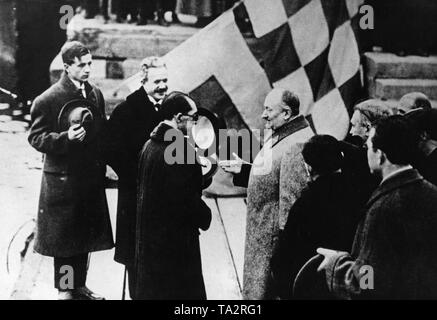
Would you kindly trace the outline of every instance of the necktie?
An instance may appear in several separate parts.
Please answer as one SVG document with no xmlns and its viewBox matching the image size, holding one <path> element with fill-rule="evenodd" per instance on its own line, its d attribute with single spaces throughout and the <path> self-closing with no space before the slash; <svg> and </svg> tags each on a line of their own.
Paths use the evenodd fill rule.
<svg viewBox="0 0 437 320">
<path fill-rule="evenodd" d="M 84 99 L 85 98 L 86 100 L 86 95 L 85 86 L 83 82 L 80 87 L 80 91 Z"/>
<path fill-rule="evenodd" d="M 159 109 L 161 105 L 159 102 L 157 103 L 155 103 L 154 106 L 155 110 L 158 111 L 159 111 Z"/>
</svg>

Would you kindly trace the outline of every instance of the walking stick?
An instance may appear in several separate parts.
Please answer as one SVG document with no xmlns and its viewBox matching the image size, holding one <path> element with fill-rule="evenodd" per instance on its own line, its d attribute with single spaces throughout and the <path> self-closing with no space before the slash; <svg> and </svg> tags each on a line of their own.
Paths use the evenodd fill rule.
<svg viewBox="0 0 437 320">
<path fill-rule="evenodd" d="M 125 300 L 126 286 L 127 271 L 127 267 L 125 265 L 124 274 L 123 280 L 122 295 L 122 300 Z"/>
<path fill-rule="evenodd" d="M 15 94 L 1 87 L 0 88 L 0 92 L 10 96 L 11 98 L 16 99 L 19 97 Z"/>
</svg>

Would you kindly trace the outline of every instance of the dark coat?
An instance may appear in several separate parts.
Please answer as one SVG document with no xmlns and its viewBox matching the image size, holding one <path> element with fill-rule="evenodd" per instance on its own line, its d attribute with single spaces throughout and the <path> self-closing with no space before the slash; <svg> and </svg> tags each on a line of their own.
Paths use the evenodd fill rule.
<svg viewBox="0 0 437 320">
<path fill-rule="evenodd" d="M 89 134 L 82 143 L 69 141 L 67 131 L 60 132 L 58 125 L 58 116 L 62 107 L 71 100 L 82 98 L 81 93 L 64 72 L 60 80 L 41 95 L 36 98 L 31 109 L 32 124 L 28 140 L 35 149 L 45 154 L 36 233 L 35 250 L 41 254 L 56 257 L 67 257 L 89 252 L 109 249 L 113 247 L 113 240 L 105 191 L 104 187 L 105 165 L 101 158 L 101 130 L 106 120 L 104 110 L 104 100 L 100 90 L 86 83 L 87 98 L 97 106 L 93 111 L 96 135 L 92 138 Z"/>
<path fill-rule="evenodd" d="M 271 262 L 275 283 L 282 299 L 291 298 L 292 288 L 295 277 L 305 262 L 316 254 L 316 249 L 320 247 L 346 251 L 351 249 L 358 222 L 359 196 L 357 191 L 342 173 L 333 173 L 321 177 L 310 183 L 299 199 L 295 202 L 290 211 L 284 230 L 281 234 L 277 250 L 274 255 Z"/>
<path fill-rule="evenodd" d="M 138 195 L 135 261 L 135 288 L 134 299 L 205 299 L 206 295 L 202 273 L 199 239 L 199 229 L 208 230 L 211 219 L 211 211 L 201 198 L 202 186 L 202 176 L 200 164 L 167 164 L 164 157 L 167 148 L 172 142 L 164 142 L 164 135 L 171 127 L 161 122 L 154 131 L 142 151 L 140 156 Z M 189 144 L 185 144 L 185 148 L 194 151 Z"/>
<path fill-rule="evenodd" d="M 115 108 L 108 122 L 105 147 L 105 157 L 108 163 L 115 171 L 119 177 L 118 186 L 117 220 L 116 233 L 116 237 L 115 260 L 120 263 L 130 266 L 133 262 L 135 243 L 136 200 L 138 163 L 140 152 L 146 141 L 150 138 L 150 134 L 158 123 L 158 116 L 153 104 L 149 99 L 143 87 L 141 87 Z"/>
<path fill-rule="evenodd" d="M 336 296 L 341 298 L 370 299 L 437 299 L 437 187 L 424 180 L 416 170 L 410 169 L 393 176 L 382 182 L 372 196 L 367 204 L 367 212 L 365 218 L 358 227 L 351 255 L 345 252 L 339 253 L 331 258 L 326 269 L 327 281 L 330 291 Z M 360 274 L 361 266 L 369 266 L 373 268 L 374 282 L 374 289 L 360 289 L 360 280 L 363 274 L 368 275 L 368 271 Z"/>
<path fill-rule="evenodd" d="M 360 205 L 364 206 L 369 199 L 371 195 L 378 185 L 381 180 L 376 176 L 371 174 L 367 158 L 367 149 L 365 146 L 365 142 L 359 137 L 355 136 L 351 137 L 349 136 L 345 141 L 341 141 L 340 143 L 344 157 L 342 169 L 343 174 L 348 178 L 353 185 L 353 188 L 358 192 Z"/>
<path fill-rule="evenodd" d="M 422 156 L 415 164 L 414 166 L 426 180 L 437 186 L 437 149 L 435 149 L 435 150 L 425 157 Z"/>
</svg>

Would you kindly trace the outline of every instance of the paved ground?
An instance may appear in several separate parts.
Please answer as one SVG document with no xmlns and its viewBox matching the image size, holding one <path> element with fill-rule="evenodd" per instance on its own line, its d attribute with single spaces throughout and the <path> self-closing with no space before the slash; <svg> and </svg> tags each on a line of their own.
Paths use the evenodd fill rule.
<svg viewBox="0 0 437 320">
<path fill-rule="evenodd" d="M 38 255 L 31 250 L 22 263 L 20 254 L 27 236 L 33 231 L 40 185 L 42 163 L 40 154 L 31 148 L 27 142 L 26 123 L 12 120 L 6 117 L 0 117 L 0 257 L 0 300 L 12 297 L 16 299 L 56 299 L 56 292 L 52 287 L 52 259 Z M 213 219 L 209 231 L 200 234 L 203 270 L 208 299 L 241 299 L 241 292 L 245 221 L 245 204 L 243 198 L 204 198 L 213 211 Z M 121 299 L 124 268 L 113 261 L 113 250 L 91 254 L 88 285 L 94 290 L 104 295 L 109 299 Z M 112 224 L 115 226 L 116 190 L 108 188 L 107 192 Z M 9 266 L 9 274 L 7 268 L 7 261 Z"/>
<path fill-rule="evenodd" d="M 41 174 L 41 155 L 30 148 L 27 142 L 27 135 L 25 132 L 25 123 L 6 121 L 0 120 L 0 285 L 0 299 L 7 299 L 18 275 L 20 268 L 20 258 L 19 253 L 24 245 L 24 239 L 33 227 L 31 219 L 35 216 L 39 190 L 38 182 Z M 8 248 L 11 239 L 16 232 L 25 223 L 23 230 L 17 236 L 10 249 L 9 262 L 9 274 L 6 265 L 7 259 Z"/>
</svg>

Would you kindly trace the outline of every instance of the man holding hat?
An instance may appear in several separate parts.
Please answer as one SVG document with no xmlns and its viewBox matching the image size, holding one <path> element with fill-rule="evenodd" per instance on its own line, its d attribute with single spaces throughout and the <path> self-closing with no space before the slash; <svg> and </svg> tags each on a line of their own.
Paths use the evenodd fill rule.
<svg viewBox="0 0 437 320">
<path fill-rule="evenodd" d="M 113 240 L 104 186 L 105 166 L 101 158 L 101 133 L 106 120 L 104 111 L 105 105 L 102 93 L 87 81 L 91 72 L 92 57 L 89 50 L 80 42 L 74 41 L 65 43 L 61 50 L 64 67 L 64 71 L 59 81 L 35 99 L 31 112 L 32 124 L 28 140 L 34 148 L 44 154 L 44 163 L 36 231 L 35 251 L 43 255 L 54 257 L 55 286 L 58 290 L 58 298 L 64 300 L 76 299 L 93 300 L 103 300 L 85 286 L 89 253 L 113 248 Z"/>
<path fill-rule="evenodd" d="M 138 181 L 138 191 L 135 240 L 134 279 L 131 291 L 133 300 L 206 300 L 206 294 L 203 276 L 199 240 L 199 230 L 208 230 L 211 220 L 211 211 L 202 199 L 202 189 L 205 182 L 202 175 L 202 169 L 191 141 L 185 137 L 198 119 L 198 110 L 194 101 L 187 95 L 180 92 L 172 92 L 164 100 L 160 111 L 163 121 L 155 128 L 140 154 Z"/>
</svg>

